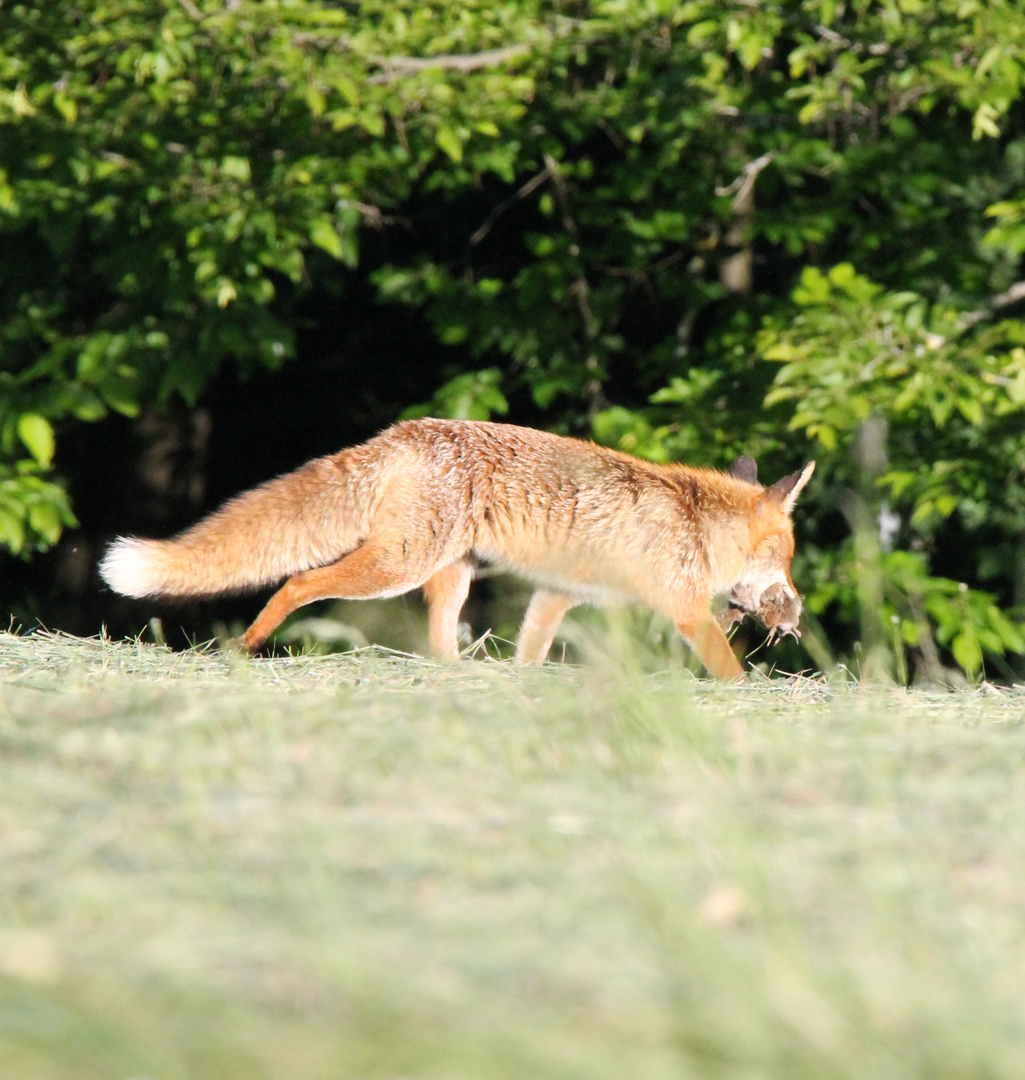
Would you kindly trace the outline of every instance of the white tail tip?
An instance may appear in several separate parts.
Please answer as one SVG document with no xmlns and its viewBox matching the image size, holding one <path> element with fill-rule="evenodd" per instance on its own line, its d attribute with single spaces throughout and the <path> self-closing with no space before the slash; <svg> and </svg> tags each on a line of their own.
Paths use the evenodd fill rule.
<svg viewBox="0 0 1025 1080">
<path fill-rule="evenodd" d="M 152 541 L 123 537 L 116 539 L 106 552 L 99 566 L 100 575 L 114 591 L 127 596 L 140 598 L 163 591 L 160 571 L 156 557 L 156 544 Z"/>
</svg>

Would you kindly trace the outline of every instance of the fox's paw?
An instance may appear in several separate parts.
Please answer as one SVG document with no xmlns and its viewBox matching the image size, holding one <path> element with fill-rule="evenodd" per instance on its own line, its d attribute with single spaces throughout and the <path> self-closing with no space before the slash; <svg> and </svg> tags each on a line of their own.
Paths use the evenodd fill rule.
<svg viewBox="0 0 1025 1080">
<path fill-rule="evenodd" d="M 253 655 L 259 650 L 259 645 L 250 645 L 247 640 L 245 635 L 234 637 L 226 637 L 220 640 L 219 645 L 223 651 L 233 656 L 244 657 L 248 657 Z"/>
</svg>

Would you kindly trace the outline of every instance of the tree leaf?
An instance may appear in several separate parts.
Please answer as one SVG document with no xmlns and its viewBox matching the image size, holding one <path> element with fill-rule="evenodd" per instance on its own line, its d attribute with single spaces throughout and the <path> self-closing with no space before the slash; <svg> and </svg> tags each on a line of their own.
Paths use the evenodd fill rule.
<svg viewBox="0 0 1025 1080">
<path fill-rule="evenodd" d="M 955 637 L 951 644 L 951 650 L 955 660 L 970 677 L 976 674 L 981 667 L 983 659 L 982 653 L 975 633 L 969 628 Z"/>
<path fill-rule="evenodd" d="M 310 228 L 309 235 L 313 243 L 337 259 L 342 260 L 344 253 L 343 244 L 334 222 L 330 216 L 324 215 L 314 220 Z"/>
<path fill-rule="evenodd" d="M 19 438 L 37 462 L 46 469 L 50 467 L 55 451 L 55 438 L 52 426 L 43 416 L 35 413 L 27 413 L 20 416 L 17 425 Z"/>
<path fill-rule="evenodd" d="M 443 127 L 436 133 L 435 140 L 437 144 L 448 156 L 455 163 L 461 163 L 463 158 L 463 145 L 457 134 L 451 128 Z"/>
</svg>

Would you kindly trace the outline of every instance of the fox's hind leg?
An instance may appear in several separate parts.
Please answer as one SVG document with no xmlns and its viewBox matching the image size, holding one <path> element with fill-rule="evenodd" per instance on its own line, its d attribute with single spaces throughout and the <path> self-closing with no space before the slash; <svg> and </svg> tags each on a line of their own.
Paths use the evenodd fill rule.
<svg viewBox="0 0 1025 1080">
<path fill-rule="evenodd" d="M 459 658 L 458 637 L 458 618 L 469 591 L 473 572 L 470 564 L 463 559 L 436 571 L 423 585 L 423 592 L 428 605 L 429 621 L 429 644 L 432 655 L 440 659 L 455 659 Z"/>
<path fill-rule="evenodd" d="M 242 645 L 250 651 L 257 649 L 288 615 L 302 606 L 320 599 L 368 599 L 398 596 L 422 585 L 429 576 L 433 566 L 406 562 L 387 545 L 369 542 L 334 563 L 299 573 L 290 578 L 271 598 L 241 639 Z"/>
<path fill-rule="evenodd" d="M 540 589 L 534 593 L 526 611 L 518 639 L 516 657 L 519 661 L 532 664 L 542 664 L 550 649 L 559 626 L 566 612 L 579 602 L 566 594 Z"/>
</svg>

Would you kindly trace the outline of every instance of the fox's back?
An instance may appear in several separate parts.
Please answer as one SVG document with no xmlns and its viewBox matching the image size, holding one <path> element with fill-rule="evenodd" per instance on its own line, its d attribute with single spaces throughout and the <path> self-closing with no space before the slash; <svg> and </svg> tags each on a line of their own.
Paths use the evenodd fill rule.
<svg viewBox="0 0 1025 1080">
<path fill-rule="evenodd" d="M 403 469 L 393 474 L 393 482 L 406 487 L 427 529 L 473 551 L 479 558 L 521 572 L 535 580 L 557 585 L 570 580 L 612 594 L 636 589 L 638 575 L 668 560 L 679 565 L 681 572 L 704 573 L 708 567 L 685 566 L 703 559 L 702 531 L 727 503 L 736 503 L 747 486 L 713 471 L 649 463 L 601 446 L 537 430 L 487 422 L 428 419 L 400 423 L 378 437 L 381 447 L 404 459 Z"/>
</svg>

